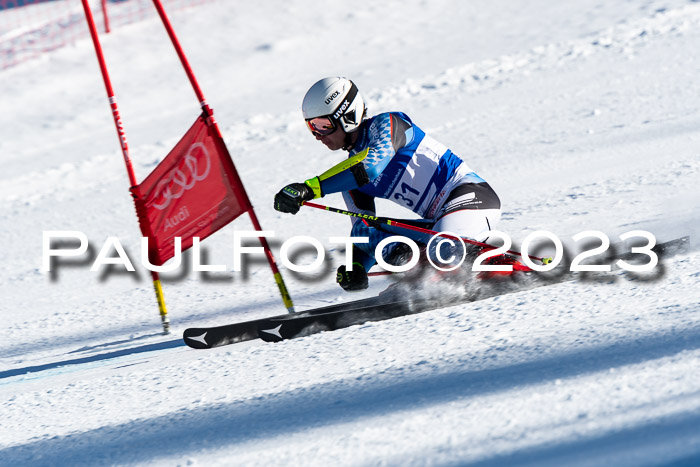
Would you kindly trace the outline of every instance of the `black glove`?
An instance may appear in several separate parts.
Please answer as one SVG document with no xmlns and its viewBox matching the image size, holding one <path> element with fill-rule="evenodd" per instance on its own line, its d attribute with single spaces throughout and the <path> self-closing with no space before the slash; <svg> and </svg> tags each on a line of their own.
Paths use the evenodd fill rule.
<svg viewBox="0 0 700 467">
<path fill-rule="evenodd" d="M 293 183 L 286 186 L 279 192 L 275 195 L 274 202 L 274 209 L 280 212 L 295 214 L 298 212 L 303 202 L 314 198 L 314 194 L 312 189 L 304 183 Z"/>
<path fill-rule="evenodd" d="M 353 263 L 353 271 L 347 271 L 345 265 L 340 266 L 337 271 L 336 282 L 346 291 L 360 291 L 368 288 L 368 276 L 363 266 L 359 263 Z"/>
</svg>

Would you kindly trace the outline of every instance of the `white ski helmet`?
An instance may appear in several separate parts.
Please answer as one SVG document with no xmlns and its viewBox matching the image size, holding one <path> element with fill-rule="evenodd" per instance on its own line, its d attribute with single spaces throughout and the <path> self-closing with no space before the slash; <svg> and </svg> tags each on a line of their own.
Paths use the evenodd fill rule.
<svg viewBox="0 0 700 467">
<path fill-rule="evenodd" d="M 303 115 L 307 123 L 312 119 L 319 117 L 328 117 L 334 126 L 340 126 L 346 133 L 350 133 L 358 129 L 365 115 L 365 103 L 356 86 L 351 80 L 340 77 L 329 77 L 316 82 L 307 92 L 304 98 L 302 106 Z"/>
</svg>

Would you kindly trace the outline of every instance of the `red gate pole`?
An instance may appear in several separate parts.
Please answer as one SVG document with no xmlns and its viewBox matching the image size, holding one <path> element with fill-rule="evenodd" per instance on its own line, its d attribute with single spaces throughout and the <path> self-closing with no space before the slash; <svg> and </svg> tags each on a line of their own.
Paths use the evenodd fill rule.
<svg viewBox="0 0 700 467">
<path fill-rule="evenodd" d="M 101 7 L 103 15 L 105 31 L 103 32 L 107 33 L 110 33 L 109 19 L 107 9 L 107 0 L 101 0 Z"/>
<path fill-rule="evenodd" d="M 131 186 L 136 186 L 137 182 L 129 154 L 128 146 L 113 90 L 107 69 L 94 20 L 90 7 L 87 0 L 82 0 L 88 25 L 95 49 L 105 86 L 121 148 L 129 180 Z M 151 271 L 155 291 L 164 333 L 168 334 L 170 325 L 159 276 L 157 272 Z"/>
<path fill-rule="evenodd" d="M 217 136 L 223 142 L 223 138 L 219 128 L 213 116 L 213 111 L 206 102 L 203 94 L 190 65 L 176 36 L 173 28 L 165 12 L 160 0 L 153 0 L 154 5 L 172 42 L 184 69 L 188 77 L 202 109 L 207 117 Z M 259 237 L 260 241 L 277 284 L 284 304 L 290 313 L 294 311 L 293 303 L 276 263 L 274 257 L 267 241 L 264 237 Z M 237 198 L 246 200 L 251 207 L 252 205 L 236 170 L 233 173 L 236 183 Z M 251 221 L 256 231 L 262 231 L 262 228 L 252 207 L 248 211 Z M 229 152 L 224 143 L 222 146 Z"/>
</svg>

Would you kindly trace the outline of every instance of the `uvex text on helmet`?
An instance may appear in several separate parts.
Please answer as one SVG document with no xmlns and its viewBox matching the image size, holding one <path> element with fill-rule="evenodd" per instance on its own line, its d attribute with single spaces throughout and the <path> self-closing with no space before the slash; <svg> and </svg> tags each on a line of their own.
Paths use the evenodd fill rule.
<svg viewBox="0 0 700 467">
<path fill-rule="evenodd" d="M 347 133 L 357 130 L 365 114 L 365 106 L 364 101 L 356 86 L 351 80 L 340 77 L 329 77 L 321 80 L 314 84 L 305 95 L 302 106 L 304 118 L 308 119 L 322 116 L 328 116 Z"/>
</svg>

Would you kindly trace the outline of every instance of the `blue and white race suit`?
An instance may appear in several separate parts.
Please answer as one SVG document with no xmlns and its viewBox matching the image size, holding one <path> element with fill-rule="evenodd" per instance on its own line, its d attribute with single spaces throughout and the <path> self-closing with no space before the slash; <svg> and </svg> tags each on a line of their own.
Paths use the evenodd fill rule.
<svg viewBox="0 0 700 467">
<path fill-rule="evenodd" d="M 425 220 L 425 227 L 438 231 L 447 231 L 478 240 L 484 240 L 500 217 L 500 200 L 491 187 L 448 148 L 428 135 L 411 121 L 404 113 L 393 112 L 380 114 L 364 121 L 360 126 L 358 138 L 348 154 L 361 160 L 356 165 L 319 181 L 322 195 L 342 191 L 348 210 L 376 216 L 374 198 L 387 199 L 412 211 Z M 368 270 L 375 263 L 374 250 L 381 240 L 392 235 L 402 235 L 426 244 L 430 235 L 384 225 L 381 230 L 367 225 L 358 218 L 353 218 L 352 237 L 370 237 L 368 244 L 356 244 L 355 259 Z"/>
</svg>

